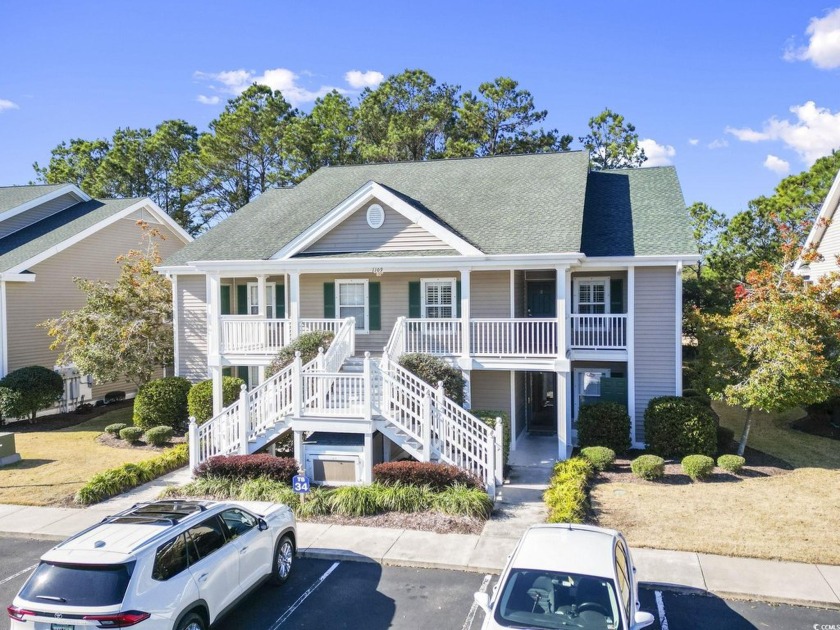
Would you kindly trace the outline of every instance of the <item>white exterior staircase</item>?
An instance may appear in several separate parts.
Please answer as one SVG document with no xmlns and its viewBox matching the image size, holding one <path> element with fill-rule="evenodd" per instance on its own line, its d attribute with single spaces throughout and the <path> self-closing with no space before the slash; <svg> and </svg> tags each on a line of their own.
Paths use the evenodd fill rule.
<svg viewBox="0 0 840 630">
<path fill-rule="evenodd" d="M 205 423 L 198 425 L 191 418 L 189 432 L 190 467 L 194 468 L 211 456 L 254 453 L 295 428 L 295 421 L 307 421 L 307 426 L 322 421 L 333 426 L 342 420 L 367 422 L 419 461 L 437 461 L 454 465 L 478 475 L 484 482 L 488 492 L 494 497 L 496 486 L 502 484 L 502 430 L 500 421 L 493 429 L 445 396 L 442 384 L 432 387 L 399 365 L 396 360 L 401 352 L 400 334 L 396 327 L 381 359 L 354 357 L 355 321 L 349 318 L 342 322 L 327 352 L 321 351 L 315 359 L 303 365 L 298 355 L 293 363 L 250 391 L 243 385 L 239 400 Z"/>
</svg>

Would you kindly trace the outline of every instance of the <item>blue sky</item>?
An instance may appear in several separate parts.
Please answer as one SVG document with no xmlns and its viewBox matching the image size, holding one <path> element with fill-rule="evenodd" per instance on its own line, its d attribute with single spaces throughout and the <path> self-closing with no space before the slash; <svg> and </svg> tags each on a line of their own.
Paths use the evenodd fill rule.
<svg viewBox="0 0 840 630">
<path fill-rule="evenodd" d="M 500 75 L 511 76 L 534 95 L 537 107 L 549 110 L 549 126 L 577 137 L 586 133 L 587 118 L 610 106 L 635 124 L 653 164 L 671 163 L 677 167 L 687 202 L 704 201 L 729 215 L 744 208 L 748 200 L 771 191 L 785 174 L 799 172 L 840 144 L 840 3 L 715 0 L 700 2 L 462 2 L 326 2 L 236 1 L 51 2 L 6 0 L 0 4 L 0 185 L 23 184 L 33 179 L 32 162 L 47 163 L 51 148 L 65 139 L 109 137 L 117 127 L 152 127 L 164 119 L 184 118 L 203 130 L 239 88 L 254 79 L 266 81 L 304 110 L 321 91 L 335 86 L 357 95 L 362 84 L 410 68 L 423 68 L 438 80 L 471 89 Z"/>
</svg>

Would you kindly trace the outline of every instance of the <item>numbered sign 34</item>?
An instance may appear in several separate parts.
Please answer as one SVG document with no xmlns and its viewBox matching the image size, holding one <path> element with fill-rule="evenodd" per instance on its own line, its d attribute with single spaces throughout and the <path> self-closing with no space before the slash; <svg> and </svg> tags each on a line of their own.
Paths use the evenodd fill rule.
<svg viewBox="0 0 840 630">
<path fill-rule="evenodd" d="M 292 485 L 294 492 L 301 494 L 310 493 L 310 481 L 308 477 L 301 475 L 295 475 L 292 480 Z"/>
</svg>

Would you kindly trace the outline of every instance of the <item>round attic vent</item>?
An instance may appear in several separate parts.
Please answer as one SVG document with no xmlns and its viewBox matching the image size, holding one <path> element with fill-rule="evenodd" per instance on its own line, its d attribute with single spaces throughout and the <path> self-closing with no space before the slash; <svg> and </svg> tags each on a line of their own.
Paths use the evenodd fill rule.
<svg viewBox="0 0 840 630">
<path fill-rule="evenodd" d="M 383 225 L 385 216 L 384 210 L 382 206 L 378 204 L 373 204 L 367 208 L 367 222 L 370 227 L 374 229 L 377 229 Z"/>
</svg>

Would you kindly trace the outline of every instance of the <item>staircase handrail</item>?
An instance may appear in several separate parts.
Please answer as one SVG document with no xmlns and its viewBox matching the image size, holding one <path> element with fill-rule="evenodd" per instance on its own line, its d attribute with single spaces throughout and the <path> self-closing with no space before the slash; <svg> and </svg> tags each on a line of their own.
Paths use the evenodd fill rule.
<svg viewBox="0 0 840 630">
<path fill-rule="evenodd" d="M 404 353 L 405 347 L 405 328 L 406 316 L 400 316 L 397 320 L 386 344 L 384 348 L 384 354 L 394 359 L 398 359 Z"/>
<path fill-rule="evenodd" d="M 320 371 L 336 373 L 340 371 L 341 367 L 348 358 L 354 355 L 355 347 L 355 318 L 349 317 L 343 320 L 327 350 L 323 354 L 322 362 L 319 366 Z"/>
</svg>

